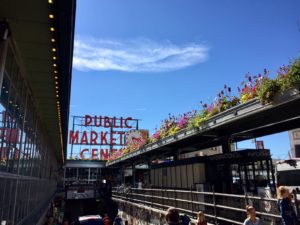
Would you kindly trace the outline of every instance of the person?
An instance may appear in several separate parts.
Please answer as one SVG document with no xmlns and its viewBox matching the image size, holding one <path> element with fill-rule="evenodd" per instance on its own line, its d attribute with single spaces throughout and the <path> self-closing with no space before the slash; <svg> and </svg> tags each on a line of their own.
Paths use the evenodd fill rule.
<svg viewBox="0 0 300 225">
<path fill-rule="evenodd" d="M 68 219 L 64 219 L 62 223 L 62 225 L 69 225 L 70 224 Z"/>
<path fill-rule="evenodd" d="M 45 225 L 53 225 L 57 224 L 55 223 L 53 215 L 49 215 L 47 219 L 47 223 L 46 221 Z"/>
<path fill-rule="evenodd" d="M 197 225 L 207 225 L 207 223 L 204 213 L 201 211 L 200 210 L 197 214 Z"/>
<path fill-rule="evenodd" d="M 179 219 L 180 219 L 178 210 L 175 208 L 172 207 L 168 209 L 167 212 L 166 216 L 166 220 L 168 224 L 169 225 L 179 225 L 180 223 Z"/>
<path fill-rule="evenodd" d="M 104 216 L 103 221 L 104 225 L 110 225 L 110 217 L 109 219 L 108 214 L 104 214 Z"/>
<path fill-rule="evenodd" d="M 180 215 L 180 217 L 181 225 L 189 225 L 191 220 L 188 216 L 184 214 L 185 215 Z"/>
<path fill-rule="evenodd" d="M 113 225 L 121 225 L 122 224 L 122 220 L 119 215 L 117 215 L 114 221 Z"/>
<path fill-rule="evenodd" d="M 254 207 L 248 205 L 247 207 L 246 205 L 247 218 L 244 222 L 243 225 L 262 225 L 262 224 L 259 218 L 257 217 L 256 216 L 256 212 Z"/>
<path fill-rule="evenodd" d="M 291 201 L 292 197 L 291 193 L 289 191 L 288 187 L 284 186 L 280 186 L 278 189 L 278 195 L 277 193 L 278 199 L 278 206 L 280 213 L 281 217 L 282 225 L 299 225 L 300 223 L 298 219 L 294 208 Z"/>
<path fill-rule="evenodd" d="M 45 225 L 52 225 L 54 221 L 54 219 L 52 215 L 49 215 L 47 218 L 47 222 L 46 220 Z"/>
</svg>

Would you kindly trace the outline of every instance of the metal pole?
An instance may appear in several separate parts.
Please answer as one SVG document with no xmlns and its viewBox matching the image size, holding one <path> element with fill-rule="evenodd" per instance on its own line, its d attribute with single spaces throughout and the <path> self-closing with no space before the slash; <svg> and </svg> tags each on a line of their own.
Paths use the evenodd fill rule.
<svg viewBox="0 0 300 225">
<path fill-rule="evenodd" d="M 276 194 L 276 186 L 275 181 L 274 168 L 273 163 L 271 158 L 269 159 L 271 167 L 272 181 L 273 187 L 275 191 Z"/>
<path fill-rule="evenodd" d="M 192 186 L 194 187 L 195 182 L 195 178 L 194 175 L 195 177 L 194 170 L 194 162 L 192 165 Z"/>
<path fill-rule="evenodd" d="M 2 41 L 0 44 L 0 88 L 2 89 L 3 78 L 4 76 L 5 65 L 7 53 L 7 49 L 8 41 Z M 0 97 L 1 95 L 1 90 L 0 92 Z"/>
<path fill-rule="evenodd" d="M 267 176 L 268 183 L 271 189 L 271 185 L 269 184 L 271 184 L 270 179 L 270 171 L 269 160 L 265 160 L 266 164 Z"/>
<path fill-rule="evenodd" d="M 191 185 L 191 203 L 192 217 L 193 215 L 194 210 L 193 203 L 194 205 L 193 200 L 193 191 L 192 193 L 193 189 L 193 185 Z"/>
<path fill-rule="evenodd" d="M 244 161 L 244 166 L 245 180 L 246 183 L 245 194 L 248 190 L 248 185 L 249 187 L 248 178 L 248 166 Z"/>
<path fill-rule="evenodd" d="M 215 224 L 217 224 L 217 216 L 216 201 L 215 188 L 213 184 L 212 186 L 213 194 L 213 198 L 214 212 L 214 216 Z"/>
<path fill-rule="evenodd" d="M 111 118 L 110 127 L 110 134 L 112 138 L 113 130 L 113 118 Z M 109 155 L 113 154 L 112 153 L 113 148 L 113 144 L 111 142 L 109 143 L 110 147 L 110 151 Z"/>
<path fill-rule="evenodd" d="M 252 161 L 252 170 L 254 183 L 255 191 L 257 187 L 257 185 L 255 181 L 255 163 L 256 162 Z"/>
<path fill-rule="evenodd" d="M 23 119 L 22 129 L 20 139 L 20 151 L 18 157 L 17 169 L 17 173 L 16 173 L 19 177 L 20 173 L 20 161 L 22 145 L 22 140 L 25 128 L 26 119 L 27 115 L 27 105 L 28 95 L 26 95 L 25 104 Z M 19 183 L 20 182 L 19 178 L 17 178 L 15 187 L 14 200 L 13 207 L 12 218 L 13 224 L 16 220 L 17 222 L 16 213 L 17 203 Z"/>
<path fill-rule="evenodd" d="M 135 178 L 136 174 L 136 167 L 135 163 L 132 163 L 132 182 L 133 188 L 135 188 L 136 180 L 136 176 Z"/>
<path fill-rule="evenodd" d="M 72 141 L 71 146 L 71 153 L 70 157 L 72 160 L 73 156 L 73 147 L 74 143 Z M 75 116 L 73 116 L 73 121 L 72 130 L 74 133 Z"/>
<path fill-rule="evenodd" d="M 175 166 L 175 182 L 174 191 L 177 187 L 177 166 Z M 175 207 L 177 207 L 177 193 L 175 190 Z"/>
</svg>

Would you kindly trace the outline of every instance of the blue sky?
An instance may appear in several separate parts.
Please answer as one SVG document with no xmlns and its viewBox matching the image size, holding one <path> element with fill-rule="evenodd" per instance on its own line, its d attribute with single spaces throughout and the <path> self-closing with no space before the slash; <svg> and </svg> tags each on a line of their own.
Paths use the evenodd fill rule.
<svg viewBox="0 0 300 225">
<path fill-rule="evenodd" d="M 192 0 L 188 1 L 178 0 L 154 0 L 150 1 L 132 0 L 77 0 L 75 43 L 71 103 L 71 115 L 87 115 L 130 116 L 141 119 L 141 126 L 152 131 L 170 113 L 177 115 L 200 107 L 199 101 L 211 102 L 225 83 L 235 89 L 241 82 L 247 72 L 254 74 L 261 73 L 265 67 L 274 74 L 278 67 L 299 56 L 300 44 L 300 12 L 300 2 L 296 0 L 280 1 L 275 0 L 257 1 L 212 1 Z M 282 158 L 286 157 L 290 147 L 287 132 L 263 138 L 266 148 L 270 148 L 274 156 Z M 238 147 L 245 147 L 254 146 L 251 142 L 239 143 Z"/>
</svg>

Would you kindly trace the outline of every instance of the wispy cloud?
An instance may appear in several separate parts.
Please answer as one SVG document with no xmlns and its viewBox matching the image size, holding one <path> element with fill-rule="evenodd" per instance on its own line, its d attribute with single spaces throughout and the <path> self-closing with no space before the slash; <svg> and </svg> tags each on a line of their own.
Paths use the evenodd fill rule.
<svg viewBox="0 0 300 225">
<path fill-rule="evenodd" d="M 146 111 L 148 109 L 144 108 L 137 108 L 136 111 Z"/>
<path fill-rule="evenodd" d="M 92 70 L 99 71 L 105 71 L 110 70 L 132 72 L 162 72 L 178 70 L 204 62 L 208 59 L 208 53 L 209 49 L 207 45 L 196 43 L 188 43 L 180 45 L 173 44 L 169 41 L 164 41 L 158 42 L 144 38 L 139 38 L 132 40 L 120 41 L 122 40 L 113 40 L 86 38 L 78 37 L 74 43 L 74 52 L 73 65 L 77 70 L 86 71 Z"/>
</svg>

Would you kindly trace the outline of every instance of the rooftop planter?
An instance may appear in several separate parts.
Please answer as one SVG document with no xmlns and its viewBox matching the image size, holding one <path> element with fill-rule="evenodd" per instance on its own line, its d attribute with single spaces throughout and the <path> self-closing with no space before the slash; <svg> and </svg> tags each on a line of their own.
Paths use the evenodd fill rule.
<svg viewBox="0 0 300 225">
<path fill-rule="evenodd" d="M 143 153 L 148 152 L 161 147 L 189 137 L 195 135 L 199 135 L 204 132 L 234 120 L 269 109 L 293 100 L 299 98 L 300 82 L 300 58 L 288 67 L 284 66 L 280 67 L 275 78 L 271 80 L 268 76 L 268 71 L 265 69 L 263 73 L 256 76 L 246 75 L 246 81 L 242 82 L 242 87 L 238 89 L 238 96 L 232 95 L 230 87 L 224 86 L 224 88 L 218 95 L 214 102 L 208 106 L 207 104 L 202 104 L 202 110 L 190 112 L 177 117 L 169 115 L 169 118 L 163 121 L 160 129 L 155 132 L 148 142 L 140 146 L 131 146 L 122 150 L 111 157 L 107 164 L 111 165 Z"/>
</svg>

